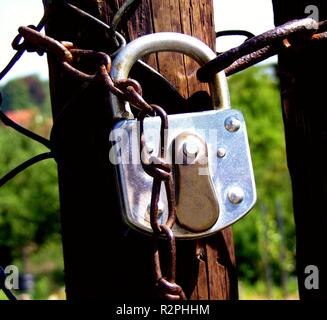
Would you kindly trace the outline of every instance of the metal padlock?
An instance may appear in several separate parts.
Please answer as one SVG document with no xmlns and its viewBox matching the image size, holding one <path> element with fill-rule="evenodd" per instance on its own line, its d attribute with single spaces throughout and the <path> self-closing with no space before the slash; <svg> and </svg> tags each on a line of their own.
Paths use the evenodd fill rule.
<svg viewBox="0 0 327 320">
<path fill-rule="evenodd" d="M 256 200 L 256 190 L 245 122 L 241 112 L 230 108 L 229 90 L 224 72 L 219 72 L 209 84 L 211 96 L 215 110 L 173 115 L 168 116 L 169 126 L 167 148 L 171 150 L 170 157 L 176 168 L 176 177 L 177 222 L 172 229 L 176 238 L 189 239 L 204 237 L 219 231 L 237 221 L 252 209 Z M 119 120 L 110 134 L 112 145 L 110 152 L 110 161 L 115 164 L 117 185 L 121 202 L 121 211 L 124 219 L 129 226 L 137 230 L 151 234 L 149 211 L 153 179 L 145 173 L 140 162 L 138 136 L 138 121 L 133 118 L 129 103 L 118 98 L 113 94 L 109 94 L 114 117 Z M 112 80 L 126 79 L 134 63 L 143 56 L 154 52 L 169 51 L 179 52 L 188 55 L 202 65 L 215 58 L 216 54 L 205 44 L 196 38 L 178 33 L 164 32 L 143 36 L 131 42 L 119 52 L 112 64 L 111 73 Z M 157 155 L 160 138 L 160 117 L 148 117 L 144 122 L 148 149 Z M 162 187 L 160 207 L 161 213 L 160 222 L 165 223 L 168 214 L 166 197 Z M 183 159 L 176 164 L 177 157 Z"/>
</svg>

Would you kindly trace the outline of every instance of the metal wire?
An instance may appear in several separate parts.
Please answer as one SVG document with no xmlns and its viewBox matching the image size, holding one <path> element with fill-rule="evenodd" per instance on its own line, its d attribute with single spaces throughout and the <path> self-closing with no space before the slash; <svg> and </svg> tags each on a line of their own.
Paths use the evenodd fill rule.
<svg viewBox="0 0 327 320">
<path fill-rule="evenodd" d="M 112 31 L 113 33 L 117 30 L 118 26 L 122 20 L 126 18 L 129 15 L 133 14 L 142 1 L 143 0 L 126 0 L 116 13 L 113 18 L 111 26 L 112 27 Z"/>
<path fill-rule="evenodd" d="M 126 41 L 124 37 L 118 32 L 116 30 L 117 26 L 121 19 L 125 12 L 119 13 L 119 16 L 118 14 L 119 10 L 117 13 L 117 17 L 115 16 L 117 20 L 115 24 L 111 26 L 83 10 L 77 7 L 66 1 L 62 1 L 68 8 L 72 10 L 83 18 L 87 18 L 90 21 L 105 29 L 109 34 L 113 40 L 117 48 L 111 55 L 112 56 L 116 55 L 120 48 L 125 46 L 126 45 Z M 127 6 L 127 9 L 129 9 L 129 6 Z M 133 2 L 136 0 L 132 0 Z"/>
<path fill-rule="evenodd" d="M 48 148 L 50 148 L 50 141 L 43 137 L 42 137 L 35 133 L 23 127 L 16 123 L 12 120 L 0 109 L 0 120 L 6 125 L 12 128 L 23 135 L 36 141 L 42 144 Z M 19 49 L 10 61 L 0 73 L 0 82 L 17 62 L 25 52 L 26 48 L 23 41 Z M 45 10 L 44 14 L 39 22 L 36 27 L 33 28 L 39 32 L 44 26 L 48 18 L 48 12 L 49 11 Z M 0 94 L 0 107 L 3 101 L 1 93 Z M 17 36 L 15 39 L 17 40 Z"/>
<path fill-rule="evenodd" d="M 0 119 L 5 125 L 10 127 L 14 129 L 14 130 L 27 137 L 42 144 L 47 148 L 51 148 L 51 144 L 50 140 L 47 139 L 23 127 L 18 124 L 11 119 L 0 109 Z M 0 107 L 2 103 L 2 95 L 0 91 Z"/>
<path fill-rule="evenodd" d="M 5 125 L 10 127 L 21 134 L 41 144 L 50 149 L 51 147 L 51 141 L 23 127 L 11 119 L 0 109 L 0 119 Z M 36 156 L 30 159 L 19 165 L 4 176 L 0 178 L 0 187 L 1 187 L 21 172 L 36 163 L 49 158 L 52 158 L 53 156 L 51 152 L 47 152 Z M 0 82 L 17 62 L 21 57 L 26 50 L 28 46 L 26 44 L 25 39 L 20 45 L 19 43 L 22 37 L 20 33 L 13 42 L 13 47 L 18 48 L 17 52 L 10 61 L 0 73 Z M 36 32 L 41 30 L 44 26 L 48 18 L 48 13 L 46 9 L 43 16 L 35 28 L 33 25 L 33 28 Z M 0 107 L 3 100 L 1 93 L 0 92 Z"/>
<path fill-rule="evenodd" d="M 126 0 L 116 13 L 113 18 L 111 26 L 105 23 L 99 19 L 79 8 L 66 1 L 62 1 L 63 4 L 72 10 L 83 18 L 86 18 L 101 27 L 105 29 L 110 35 L 118 49 L 124 45 L 125 40 L 122 41 L 122 37 L 124 39 L 121 34 L 117 32 L 118 26 L 122 20 L 135 11 L 142 0 Z"/>
<path fill-rule="evenodd" d="M 247 39 L 245 41 L 255 36 L 255 35 L 250 32 L 245 30 L 240 30 L 235 29 L 231 30 L 225 30 L 216 32 L 216 40 L 221 37 L 228 36 L 245 36 Z M 219 55 L 223 52 L 216 52 L 217 55 Z"/>
<path fill-rule="evenodd" d="M 248 31 L 244 30 L 238 30 L 234 29 L 236 30 L 225 30 L 216 32 L 216 38 L 222 37 L 225 36 L 244 36 L 248 38 L 246 39 L 249 39 L 255 36 L 255 35 Z"/>
<path fill-rule="evenodd" d="M 12 68 L 17 62 L 21 57 L 25 51 L 25 49 L 20 49 L 22 50 L 17 51 L 9 62 L 5 67 L 0 73 L 0 82 Z"/>
<path fill-rule="evenodd" d="M 285 46 L 284 40 L 290 38 L 294 39 L 297 35 L 301 40 L 306 39 L 311 39 L 313 35 L 319 28 L 318 22 L 310 18 L 290 21 L 284 24 L 257 36 L 253 37 L 249 39 L 239 46 L 231 49 L 221 54 L 217 57 L 198 69 L 197 74 L 198 79 L 203 82 L 207 82 L 217 73 L 224 70 L 229 67 L 234 63 L 238 63 L 239 67 L 244 67 L 244 60 L 249 65 L 255 59 L 260 62 L 260 58 L 265 59 L 270 55 L 274 55 L 276 51 L 268 49 L 263 51 L 264 55 L 262 58 L 259 51 L 268 46 L 272 46 L 279 51 Z M 247 57 L 248 59 L 238 61 L 243 57 Z M 237 72 L 237 69 L 233 71 Z"/>
<path fill-rule="evenodd" d="M 22 163 L 16 167 L 0 179 L 0 188 L 20 173 L 33 165 L 39 162 L 44 160 L 53 158 L 53 156 L 52 152 L 47 152 L 43 153 L 33 157 Z"/>
<path fill-rule="evenodd" d="M 0 73 L 0 82 L 5 76 L 12 68 L 17 62 L 23 54 L 24 53 L 26 49 L 22 43 L 19 50 L 18 50 L 10 61 L 7 65 Z M 39 31 L 44 27 L 46 22 L 48 18 L 48 12 L 49 11 L 45 10 L 44 14 L 39 22 L 35 28 L 35 30 Z"/>
<path fill-rule="evenodd" d="M 10 127 L 21 134 L 41 144 L 50 149 L 51 147 L 51 141 L 21 126 L 8 117 L 0 108 L 0 119 L 5 125 Z M 33 165 L 37 163 L 46 159 L 53 158 L 52 152 L 47 152 L 31 158 L 19 165 L 4 176 L 0 178 L 0 187 L 1 187 L 16 176 L 18 174 Z M 13 45 L 14 49 L 18 49 L 14 56 L 10 61 L 0 73 L 0 82 L 18 61 L 24 53 L 28 46 L 25 40 L 20 44 L 19 43 L 22 38 L 21 33 L 13 40 Z M 44 14 L 39 22 L 36 27 L 31 27 L 36 31 L 40 31 L 44 26 L 48 18 L 48 12 L 49 11 L 45 10 Z M 0 107 L 3 100 L 1 93 L 0 92 Z M 6 291 L 5 287 L 3 290 Z M 7 293 L 10 295 L 10 292 Z"/>
<path fill-rule="evenodd" d="M 111 27 L 99 19 L 90 14 L 83 10 L 77 7 L 66 1 L 62 1 L 65 5 L 83 18 L 87 18 L 90 21 L 95 23 L 99 26 L 103 27 L 106 31 L 111 31 Z"/>
</svg>

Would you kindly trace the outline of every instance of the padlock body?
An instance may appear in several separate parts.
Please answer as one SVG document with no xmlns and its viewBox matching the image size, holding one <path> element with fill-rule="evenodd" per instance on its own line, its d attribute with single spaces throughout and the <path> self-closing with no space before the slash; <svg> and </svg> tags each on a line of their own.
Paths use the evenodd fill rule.
<svg viewBox="0 0 327 320">
<path fill-rule="evenodd" d="M 194 239 L 210 235 L 236 222 L 250 211 L 256 202 L 256 189 L 248 140 L 245 122 L 241 112 L 233 109 L 225 109 L 202 112 L 173 115 L 168 115 L 169 127 L 166 145 L 168 150 L 167 159 L 173 163 L 179 160 L 174 158 L 173 141 L 178 135 L 184 132 L 194 132 L 207 142 L 209 171 L 219 204 L 219 216 L 215 224 L 209 229 L 202 232 L 193 232 L 184 228 L 177 223 L 173 226 L 173 231 L 176 237 L 182 239 Z M 139 231 L 152 234 L 149 211 L 153 179 L 142 169 L 139 147 L 139 123 L 135 120 L 121 120 L 115 126 L 110 135 L 110 140 L 112 144 L 109 157 L 115 168 L 117 186 L 121 205 L 121 213 L 126 223 L 131 227 Z M 158 155 L 160 136 L 160 119 L 156 117 L 149 117 L 144 120 L 144 129 L 146 142 L 154 155 Z M 165 223 L 168 214 L 167 201 L 163 184 L 161 189 L 160 206 L 162 210 L 159 223 Z M 205 173 L 199 171 L 199 175 Z M 197 191 L 201 194 L 201 190 Z"/>
</svg>

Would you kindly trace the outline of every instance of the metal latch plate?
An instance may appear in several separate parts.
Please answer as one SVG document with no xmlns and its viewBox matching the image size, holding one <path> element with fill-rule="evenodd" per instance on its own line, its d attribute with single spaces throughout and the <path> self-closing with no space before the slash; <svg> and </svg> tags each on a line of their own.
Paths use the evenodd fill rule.
<svg viewBox="0 0 327 320">
<path fill-rule="evenodd" d="M 169 151 L 176 136 L 185 131 L 194 132 L 200 136 L 207 142 L 209 169 L 218 199 L 220 209 L 218 221 L 208 230 L 199 233 L 195 233 L 184 229 L 176 223 L 173 228 L 176 238 L 193 239 L 210 235 L 234 223 L 251 210 L 256 201 L 256 190 L 246 128 L 242 112 L 232 109 L 226 109 L 184 114 L 168 115 L 169 126 L 167 144 Z M 139 126 L 137 120 L 122 120 L 116 124 L 110 135 L 112 146 L 110 153 L 110 159 L 115 165 L 116 177 L 123 218 L 129 226 L 140 231 L 151 234 L 152 230 L 150 225 L 149 210 L 153 178 L 145 173 L 140 162 L 139 151 Z M 144 124 L 146 142 L 149 146 L 153 146 L 153 154 L 157 156 L 160 136 L 160 117 L 150 117 L 145 119 Z M 164 223 L 167 218 L 167 202 L 163 184 L 160 192 L 163 211 L 159 222 Z M 238 124 L 233 128 L 233 122 Z"/>
</svg>

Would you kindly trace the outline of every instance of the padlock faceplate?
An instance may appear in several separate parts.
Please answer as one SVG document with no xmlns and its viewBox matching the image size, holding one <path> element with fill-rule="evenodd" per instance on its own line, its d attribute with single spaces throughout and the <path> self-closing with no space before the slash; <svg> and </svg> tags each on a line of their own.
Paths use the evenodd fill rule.
<svg viewBox="0 0 327 320">
<path fill-rule="evenodd" d="M 194 132 L 205 140 L 208 146 L 208 155 L 209 169 L 216 192 L 220 209 L 218 220 L 211 228 L 203 232 L 195 233 L 184 229 L 176 223 L 173 228 L 176 238 L 191 239 L 207 236 L 216 232 L 234 223 L 250 211 L 256 202 L 256 190 L 246 128 L 242 113 L 233 109 L 226 109 L 184 114 L 172 115 L 168 116 L 169 125 L 167 145 L 170 151 L 174 138 L 184 131 Z M 113 145 L 110 152 L 110 158 L 115 161 L 116 175 L 122 214 L 127 224 L 133 228 L 151 234 L 152 230 L 150 225 L 149 212 L 148 208 L 150 203 L 153 178 L 146 174 L 143 169 L 139 159 L 138 124 L 137 120 L 123 120 L 117 123 L 110 136 Z M 153 147 L 153 154 L 158 155 L 160 119 L 156 117 L 145 118 L 144 125 L 146 142 Z M 167 201 L 163 185 L 162 184 L 160 199 L 163 210 L 159 223 L 164 223 L 167 218 Z M 171 160 L 171 151 L 167 158 Z"/>
</svg>

